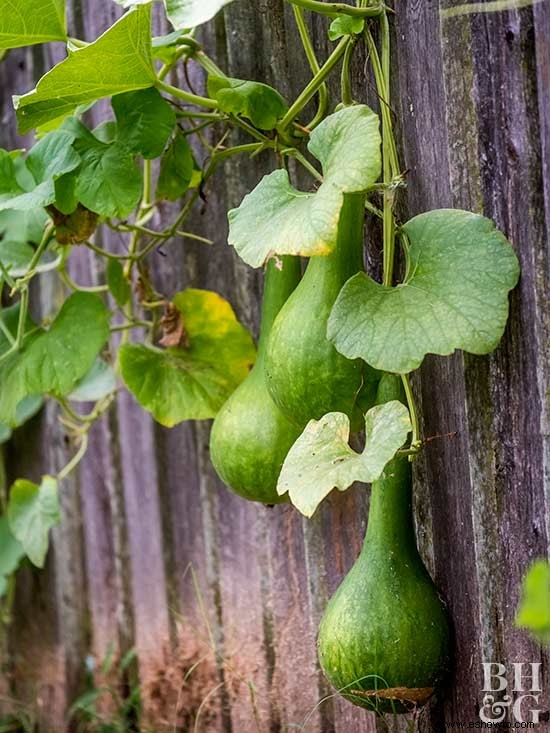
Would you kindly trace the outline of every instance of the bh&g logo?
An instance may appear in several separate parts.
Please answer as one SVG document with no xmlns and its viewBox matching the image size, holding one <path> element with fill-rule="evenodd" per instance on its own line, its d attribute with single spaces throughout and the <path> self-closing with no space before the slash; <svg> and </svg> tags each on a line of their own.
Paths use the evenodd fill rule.
<svg viewBox="0 0 550 733">
<path fill-rule="evenodd" d="M 540 671 L 541 663 L 512 663 L 514 684 L 510 690 L 505 664 L 482 662 L 484 673 L 484 680 L 483 693 L 504 693 L 500 695 L 485 694 L 479 714 L 481 721 L 488 723 L 500 723 L 505 719 L 507 710 L 510 709 L 512 720 L 520 723 L 531 722 L 535 724 L 539 724 L 540 709 L 534 709 L 534 705 L 538 705 L 542 690 L 540 682 Z"/>
</svg>

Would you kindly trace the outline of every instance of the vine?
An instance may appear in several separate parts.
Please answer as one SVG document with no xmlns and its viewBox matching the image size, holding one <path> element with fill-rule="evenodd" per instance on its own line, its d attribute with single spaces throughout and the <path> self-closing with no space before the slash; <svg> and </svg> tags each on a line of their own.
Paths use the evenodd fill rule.
<svg viewBox="0 0 550 733">
<path fill-rule="evenodd" d="M 409 376 L 429 353 L 447 355 L 458 349 L 485 355 L 497 346 L 507 321 L 509 292 L 516 284 L 520 270 L 512 248 L 489 220 L 469 212 L 449 210 L 426 212 L 403 224 L 396 217 L 396 202 L 406 183 L 393 131 L 391 88 L 390 8 L 383 3 L 361 0 L 354 5 L 307 0 L 289 0 L 312 79 L 290 104 L 277 90 L 259 81 L 232 79 L 210 58 L 191 29 L 211 19 L 229 0 L 173 0 L 167 13 L 175 32 L 160 38 L 151 38 L 151 3 L 120 2 L 133 7 L 92 44 L 69 36 L 58 0 L 49 0 L 50 13 L 38 12 L 36 0 L 12 2 L 0 21 L 0 47 L 5 54 L 10 48 L 63 40 L 71 53 L 38 81 L 35 89 L 14 99 L 20 133 L 37 132 L 37 142 L 28 152 L 0 150 L 0 283 L 3 295 L 0 316 L 0 420 L 3 441 L 41 408 L 44 399 L 55 400 L 74 451 L 69 463 L 37 484 L 19 478 L 3 500 L 0 522 L 0 594 L 9 596 L 13 573 L 25 555 L 38 567 L 45 563 L 49 531 L 59 520 L 58 485 L 77 467 L 87 451 L 89 432 L 114 403 L 121 383 L 158 422 L 169 427 L 186 420 L 212 419 L 247 377 L 256 359 L 255 345 L 227 302 L 211 291 L 189 289 L 177 294 L 157 292 L 150 273 L 151 253 L 179 239 L 212 244 L 201 232 L 188 231 L 188 221 L 222 162 L 234 156 L 255 156 L 269 150 L 277 166 L 229 214 L 229 243 L 249 266 L 259 267 L 285 256 L 319 260 L 335 254 L 344 227 L 357 230 L 350 203 L 360 201 L 360 232 L 366 210 L 382 221 L 383 283 L 356 268 L 331 302 L 323 339 L 337 357 L 360 365 L 349 410 L 307 414 L 313 422 L 299 424 L 299 436 L 280 461 L 277 491 L 309 517 L 333 487 L 344 491 L 355 481 L 377 482 L 389 461 L 406 455 L 412 460 L 423 444 Z M 57 313 L 36 324 L 29 315 L 30 284 L 45 272 L 56 272 L 67 298 Z M 353 99 L 351 72 L 355 51 L 364 44 L 375 79 L 379 114 Z M 78 285 L 71 271 L 71 252 L 85 246 L 103 266 L 104 282 L 90 286 Z M 323 63 L 317 58 L 304 13 L 318 13 L 331 19 L 328 36 L 336 45 Z M 194 60 L 208 77 L 204 95 L 170 84 L 170 73 Z M 407 405 L 396 399 L 374 406 L 380 373 L 400 375 Z M 86 123 L 88 109 L 102 98 L 111 98 L 112 115 L 92 130 Z M 125 238 L 125 251 L 100 247 L 95 233 L 103 225 Z M 310 190 L 298 191 L 292 184 L 285 164 L 292 158 L 310 178 Z M 326 80 L 339 73 L 341 102 L 332 110 Z M 349 433 L 365 428 L 367 442 L 361 454 L 349 448 Z M 177 214 L 158 225 L 161 201 L 182 202 Z M 405 277 L 396 285 L 395 266 L 397 242 L 405 263 Z M 248 136 L 247 142 L 230 145 L 232 130 Z M 316 98 L 314 118 L 302 119 L 305 109 Z M 21 29 L 20 17 L 34 19 Z"/>
</svg>

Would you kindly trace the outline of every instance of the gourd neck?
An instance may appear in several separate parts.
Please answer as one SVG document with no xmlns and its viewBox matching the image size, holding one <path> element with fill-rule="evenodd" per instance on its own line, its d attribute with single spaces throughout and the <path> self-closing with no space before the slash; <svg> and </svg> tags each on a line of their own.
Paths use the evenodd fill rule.
<svg viewBox="0 0 550 733">
<path fill-rule="evenodd" d="M 326 256 L 315 256 L 310 258 L 305 277 L 318 281 L 319 278 L 331 278 L 338 284 L 342 284 L 355 274 L 363 269 L 364 220 L 365 212 L 365 196 L 361 194 L 345 194 L 338 225 L 338 234 L 336 246 L 333 252 Z"/>
<path fill-rule="evenodd" d="M 412 506 L 412 471 L 410 461 L 406 457 L 393 459 L 386 467 L 383 476 L 372 484 L 371 497 L 367 530 L 363 552 L 372 556 L 373 552 L 380 553 L 385 557 L 405 556 L 411 559 L 411 553 L 417 555 Z"/>
<path fill-rule="evenodd" d="M 387 464 L 381 477 L 372 484 L 371 497 L 367 530 L 363 552 L 369 553 L 380 551 L 384 557 L 402 556 L 407 558 L 418 557 L 412 507 L 412 466 L 407 456 L 394 458 Z M 377 404 L 384 404 L 394 399 L 406 403 L 402 380 L 399 375 L 384 373 L 380 380 L 377 393 Z"/>
<path fill-rule="evenodd" d="M 258 362 L 264 357 L 269 337 L 274 320 L 282 307 L 299 282 L 301 275 L 300 257 L 284 256 L 276 259 L 270 259 L 265 267 L 264 287 L 261 316 L 261 330 L 258 345 Z"/>
</svg>

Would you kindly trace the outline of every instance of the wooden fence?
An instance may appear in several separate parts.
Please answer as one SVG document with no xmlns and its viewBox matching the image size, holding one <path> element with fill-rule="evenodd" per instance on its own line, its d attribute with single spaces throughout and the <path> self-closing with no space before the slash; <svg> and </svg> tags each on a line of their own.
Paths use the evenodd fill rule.
<svg viewBox="0 0 550 733">
<path fill-rule="evenodd" d="M 169 431 L 158 426 L 121 390 L 115 409 L 93 431 L 90 450 L 77 477 L 62 486 L 63 517 L 44 573 L 25 568 L 19 573 L 13 622 L 1 653 L 0 698 L 17 700 L 38 716 L 40 733 L 67 731 L 66 708 L 82 691 L 87 669 L 135 647 L 146 718 L 154 731 L 261 733 L 296 730 L 307 719 L 306 731 L 350 733 L 387 730 L 386 723 L 334 696 L 315 707 L 330 691 L 316 663 L 316 629 L 325 604 L 358 554 L 366 524 L 368 493 L 363 487 L 329 499 L 311 522 L 287 506 L 270 509 L 239 500 L 219 483 L 208 460 L 209 423 L 183 424 Z M 443 17 L 448 1 L 398 0 L 394 20 L 394 112 L 408 174 L 407 214 L 450 205 L 486 213 L 510 237 L 522 262 L 522 279 L 511 299 L 511 319 L 501 346 L 492 357 L 428 358 L 415 382 L 426 436 L 445 436 L 430 441 L 417 465 L 415 501 L 420 548 L 449 607 L 455 633 L 455 670 L 444 698 L 420 716 L 419 731 L 441 733 L 449 721 L 476 721 L 483 693 L 482 662 L 541 662 L 545 654 L 514 622 L 521 580 L 531 559 L 548 554 L 550 531 L 550 262 L 550 2 L 546 0 L 520 10 Z M 216 244 L 210 248 L 176 239 L 151 261 L 159 289 L 171 295 L 189 285 L 217 289 L 232 302 L 245 326 L 257 328 L 261 279 L 226 247 L 226 209 L 237 204 L 266 171 L 265 159 L 233 161 L 217 176 L 195 221 Z M 307 67 L 289 9 L 281 0 L 238 0 L 201 33 L 205 44 L 230 75 L 267 81 L 292 97 L 307 83 Z M 19 432 L 4 452 L 7 480 L 22 476 L 34 479 L 61 466 L 66 452 L 54 407 Z M 18 144 L 9 95 L 29 90 L 38 76 L 64 53 L 60 45 L 13 52 L 0 67 L 3 145 Z M 90 41 L 111 24 L 121 9 L 109 0 L 70 0 L 70 23 L 73 33 Z M 102 277 L 89 250 L 73 255 L 72 275 L 84 284 Z M 360 54 L 354 63 L 354 97 L 377 106 Z M 60 298 L 53 279 L 34 295 L 36 306 L 50 311 Z M 326 22 L 316 18 L 312 29 L 320 55 L 327 54 Z M 203 81 L 200 69 L 191 67 L 191 82 L 200 90 Z M 550 708 L 549 666 L 544 673 L 546 711 Z M 380 251 L 373 226 L 367 252 Z M 118 247 L 116 239 L 103 233 L 104 245 Z M 389 730 L 405 730 L 403 722 L 389 722 Z"/>
</svg>

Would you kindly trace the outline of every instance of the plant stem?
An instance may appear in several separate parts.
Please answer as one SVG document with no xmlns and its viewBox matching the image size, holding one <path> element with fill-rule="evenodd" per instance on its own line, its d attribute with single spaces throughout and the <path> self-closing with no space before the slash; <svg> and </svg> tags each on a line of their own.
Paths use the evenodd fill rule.
<svg viewBox="0 0 550 733">
<path fill-rule="evenodd" d="M 81 286 L 77 284 L 72 280 L 67 271 L 65 267 L 63 267 L 58 269 L 58 272 L 61 279 L 68 288 L 74 291 L 96 293 L 107 292 L 109 287 L 105 285 L 93 286 Z"/>
<path fill-rule="evenodd" d="M 383 141 L 383 171 L 385 185 L 389 183 L 400 174 L 399 164 L 391 117 L 389 76 L 390 70 L 390 47 L 389 26 L 386 13 L 382 17 L 382 62 L 372 35 L 368 29 L 366 36 L 373 67 L 381 109 Z M 384 191 L 383 227 L 384 241 L 384 272 L 383 283 L 390 288 L 393 282 L 393 272 L 395 253 L 395 224 L 393 212 L 395 193 L 390 187 Z"/>
<path fill-rule="evenodd" d="M 349 106 L 353 104 L 353 100 L 351 87 L 350 68 L 355 44 L 355 40 L 353 38 L 348 44 L 345 51 L 341 73 L 341 100 L 344 105 Z"/>
<path fill-rule="evenodd" d="M 201 49 L 193 53 L 193 58 L 198 62 L 207 73 L 208 75 L 219 76 L 217 77 L 227 78 L 227 76 L 207 54 Z"/>
<path fill-rule="evenodd" d="M 401 377 L 405 392 L 412 425 L 412 430 L 411 449 L 415 450 L 419 443 L 419 424 L 415 401 L 410 382 L 409 376 L 405 374 L 400 376 Z"/>
<path fill-rule="evenodd" d="M 345 52 L 347 47 L 350 42 L 350 37 L 344 37 L 339 43 L 319 71 L 301 93 L 296 100 L 291 106 L 279 124 L 278 130 L 284 132 L 300 112 L 308 103 L 318 90 L 324 83 L 326 79 Z"/>
<path fill-rule="evenodd" d="M 170 95 L 187 103 L 212 109 L 218 109 L 218 104 L 215 100 L 190 93 L 169 84 L 164 83 L 160 78 L 155 85 L 160 90 Z"/>
<path fill-rule="evenodd" d="M 302 8 L 293 4 L 293 9 L 295 20 L 302 44 L 313 75 L 316 76 L 320 71 L 320 66 L 305 22 Z M 308 130 L 312 130 L 324 119 L 328 104 L 328 90 L 325 82 L 318 88 L 318 108 L 315 117 L 307 126 Z"/>
<path fill-rule="evenodd" d="M 76 453 L 70 461 L 57 475 L 57 480 L 60 482 L 66 478 L 78 465 L 86 453 L 88 446 L 88 433 L 86 430 L 81 436 L 80 445 Z"/>
<path fill-rule="evenodd" d="M 286 0 L 286 2 L 317 13 L 325 15 L 332 16 L 339 14 L 344 14 L 362 18 L 378 16 L 385 11 L 385 6 L 381 4 L 374 6 L 362 8 L 349 5 L 345 3 L 329 3 L 316 0 Z"/>
</svg>

